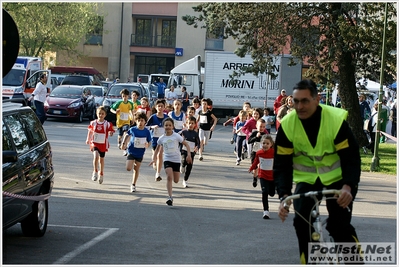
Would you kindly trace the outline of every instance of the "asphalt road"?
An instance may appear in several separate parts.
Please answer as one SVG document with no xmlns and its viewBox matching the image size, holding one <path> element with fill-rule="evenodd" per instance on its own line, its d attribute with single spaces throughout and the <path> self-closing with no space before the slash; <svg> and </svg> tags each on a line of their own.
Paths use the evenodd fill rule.
<svg viewBox="0 0 399 267">
<path fill-rule="evenodd" d="M 116 147 L 116 136 L 111 137 L 111 147 L 105 158 L 104 184 L 91 181 L 92 165 L 92 155 L 85 143 L 88 121 L 79 124 L 49 119 L 43 126 L 52 145 L 54 165 L 56 174 L 53 194 L 49 201 L 50 210 L 47 233 L 41 238 L 24 238 L 18 224 L 3 232 L 3 264 L 78 265 L 109 265 L 181 265 L 238 264 L 243 265 L 298 264 L 299 260 L 296 236 L 292 223 L 293 213 L 284 224 L 277 218 L 278 196 L 269 199 L 271 220 L 262 220 L 262 208 L 260 187 L 252 188 L 252 176 L 248 173 L 249 159 L 243 160 L 240 166 L 236 166 L 233 146 L 229 143 L 231 128 L 218 125 L 204 153 L 204 161 L 200 162 L 196 156 L 188 188 L 183 188 L 180 182 L 174 185 L 174 206 L 170 207 L 165 204 L 167 196 L 165 177 L 161 182 L 154 182 L 155 171 L 149 165 L 151 150 L 146 152 L 137 186 L 137 192 L 130 193 L 132 173 L 125 170 L 125 158 Z M 397 234 L 397 177 L 370 173 L 362 173 L 360 188 L 354 208 L 352 221 L 361 242 L 395 242 Z"/>
</svg>

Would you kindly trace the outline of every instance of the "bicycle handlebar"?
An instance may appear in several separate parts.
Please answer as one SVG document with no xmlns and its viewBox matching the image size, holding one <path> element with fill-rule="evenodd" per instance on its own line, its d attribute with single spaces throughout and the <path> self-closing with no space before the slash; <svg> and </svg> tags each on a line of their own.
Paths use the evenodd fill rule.
<svg viewBox="0 0 399 267">
<path fill-rule="evenodd" d="M 284 207 L 289 207 L 288 203 L 286 203 L 290 200 L 297 199 L 304 197 L 308 197 L 325 195 L 332 194 L 336 195 L 340 195 L 341 194 L 341 190 L 333 189 L 329 189 L 327 190 L 315 191 L 311 191 L 304 193 L 296 194 L 289 196 L 288 196 L 282 201 L 284 205 Z"/>
</svg>

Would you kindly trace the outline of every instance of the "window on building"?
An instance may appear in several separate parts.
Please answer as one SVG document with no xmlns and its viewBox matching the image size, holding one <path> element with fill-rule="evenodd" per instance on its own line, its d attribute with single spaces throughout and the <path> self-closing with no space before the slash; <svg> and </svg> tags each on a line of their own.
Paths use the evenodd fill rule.
<svg viewBox="0 0 399 267">
<path fill-rule="evenodd" d="M 161 46 L 168 47 L 175 47 L 176 39 L 176 21 L 174 20 L 163 20 L 162 23 L 161 43 Z"/>
<path fill-rule="evenodd" d="M 135 69 L 134 77 L 137 77 L 138 74 L 143 74 L 164 73 L 169 73 L 172 68 L 173 70 L 175 64 L 174 57 L 156 57 L 136 56 L 135 59 L 135 64 L 134 71 Z"/>
<path fill-rule="evenodd" d="M 152 41 L 151 21 L 151 19 L 136 19 L 136 26 L 135 33 L 132 37 L 132 44 L 137 45 L 149 46 L 152 44 L 151 39 Z"/>
<path fill-rule="evenodd" d="M 95 16 L 91 21 L 91 28 L 86 36 L 86 40 L 85 44 L 88 45 L 102 45 L 103 30 L 103 26 L 104 20 L 103 16 Z"/>
<path fill-rule="evenodd" d="M 216 27 L 213 31 L 211 31 L 208 29 L 207 28 L 206 39 L 206 48 L 204 49 L 211 50 L 223 50 L 223 45 L 224 41 L 223 36 L 224 29 L 221 25 L 220 27 Z"/>
</svg>

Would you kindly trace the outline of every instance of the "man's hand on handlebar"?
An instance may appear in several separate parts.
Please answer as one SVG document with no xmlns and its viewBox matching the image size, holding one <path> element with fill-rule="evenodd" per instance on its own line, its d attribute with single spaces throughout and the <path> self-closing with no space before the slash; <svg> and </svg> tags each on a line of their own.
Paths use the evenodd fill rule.
<svg viewBox="0 0 399 267">
<path fill-rule="evenodd" d="M 289 206 L 291 205 L 291 201 L 290 199 L 286 205 L 284 201 L 283 201 L 280 203 L 278 215 L 282 221 L 283 223 L 288 216 L 289 212 Z"/>
<path fill-rule="evenodd" d="M 350 186 L 346 185 L 343 185 L 342 190 L 341 188 L 341 193 L 337 200 L 337 204 L 341 207 L 343 208 L 347 208 L 350 203 L 352 202 L 353 198 L 352 193 L 351 195 L 351 190 Z"/>
</svg>

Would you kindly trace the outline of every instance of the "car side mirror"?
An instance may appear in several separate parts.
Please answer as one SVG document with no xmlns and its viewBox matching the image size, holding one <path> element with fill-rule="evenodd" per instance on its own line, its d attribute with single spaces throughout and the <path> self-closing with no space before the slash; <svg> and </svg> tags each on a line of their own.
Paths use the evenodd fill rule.
<svg viewBox="0 0 399 267">
<path fill-rule="evenodd" d="M 3 164 L 6 163 L 13 162 L 17 162 L 18 158 L 17 152 L 15 151 L 3 151 L 2 155 L 3 159 Z"/>
</svg>

